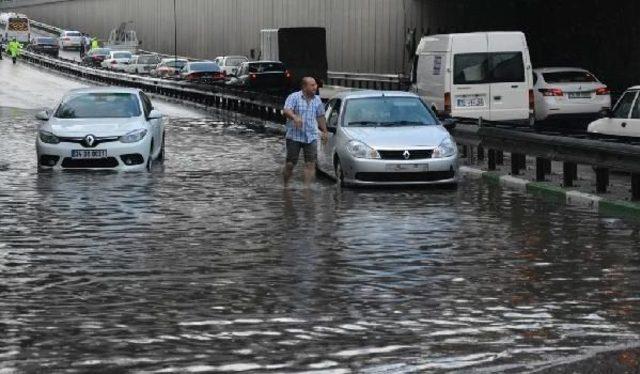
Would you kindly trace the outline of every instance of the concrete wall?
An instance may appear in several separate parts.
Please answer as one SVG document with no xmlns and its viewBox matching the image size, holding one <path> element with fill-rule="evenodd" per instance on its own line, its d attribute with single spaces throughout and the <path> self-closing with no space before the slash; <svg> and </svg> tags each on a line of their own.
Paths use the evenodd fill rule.
<svg viewBox="0 0 640 374">
<path fill-rule="evenodd" d="M 404 47 L 407 28 L 430 29 L 438 18 L 430 12 L 432 1 L 422 0 L 177 0 L 178 33 L 178 54 L 202 58 L 213 58 L 219 55 L 230 54 L 250 55 L 252 48 L 259 54 L 259 29 L 292 26 L 321 26 L 327 29 L 329 69 L 335 71 L 387 73 L 407 73 L 410 67 L 409 56 Z M 133 21 L 144 49 L 173 53 L 174 43 L 173 0 L 24 0 L 15 2 L 18 11 L 26 14 L 31 18 L 65 28 L 77 29 L 106 39 L 110 30 L 124 21 Z"/>
</svg>

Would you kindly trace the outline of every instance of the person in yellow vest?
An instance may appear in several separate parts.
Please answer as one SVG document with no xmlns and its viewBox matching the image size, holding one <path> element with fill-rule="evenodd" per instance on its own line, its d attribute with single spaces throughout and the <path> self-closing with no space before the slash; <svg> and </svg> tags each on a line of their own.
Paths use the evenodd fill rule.
<svg viewBox="0 0 640 374">
<path fill-rule="evenodd" d="M 99 48 L 99 43 L 98 39 L 94 38 L 92 38 L 91 41 L 91 49 L 94 49 Z"/>
<path fill-rule="evenodd" d="M 22 46 L 14 37 L 9 43 L 7 49 L 8 54 L 10 55 L 14 64 L 16 63 L 17 57 L 19 57 Z"/>
</svg>

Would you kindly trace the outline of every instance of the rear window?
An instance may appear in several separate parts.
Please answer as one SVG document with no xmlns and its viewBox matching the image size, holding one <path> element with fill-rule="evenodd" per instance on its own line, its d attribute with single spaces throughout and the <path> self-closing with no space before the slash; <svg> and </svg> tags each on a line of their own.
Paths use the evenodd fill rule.
<svg viewBox="0 0 640 374">
<path fill-rule="evenodd" d="M 57 43 L 57 41 L 55 39 L 51 38 L 37 38 L 36 41 L 37 44 L 46 45 L 56 45 Z"/>
<path fill-rule="evenodd" d="M 160 61 L 158 57 L 156 56 L 139 56 L 138 59 L 138 63 L 141 64 L 158 64 Z"/>
<path fill-rule="evenodd" d="M 63 119 L 86 118 L 124 118 L 137 117 L 141 115 L 139 100 L 136 94 L 124 93 L 89 93 L 87 94 L 80 94 L 66 99 L 56 110 L 55 117 Z"/>
<path fill-rule="evenodd" d="M 249 65 L 249 72 L 255 73 L 268 72 L 284 72 L 285 68 L 283 64 L 281 63 L 255 63 Z"/>
<path fill-rule="evenodd" d="M 190 70 L 195 71 L 211 71 L 216 72 L 221 70 L 219 66 L 214 63 L 196 62 L 190 64 Z"/>
<path fill-rule="evenodd" d="M 171 61 L 167 61 L 163 64 L 169 67 L 177 67 L 178 69 L 182 69 L 187 63 L 187 61 L 181 60 L 169 60 Z"/>
<path fill-rule="evenodd" d="M 490 83 L 513 82 L 525 82 L 525 73 L 523 56 L 522 52 L 499 52 L 497 53 L 480 53 L 460 54 L 454 55 L 454 84 L 477 84 Z"/>
<path fill-rule="evenodd" d="M 92 54 L 97 55 L 107 55 L 111 52 L 110 51 L 109 49 L 93 49 L 91 52 Z"/>
<path fill-rule="evenodd" d="M 82 36 L 83 35 L 79 32 L 72 31 L 70 32 L 65 32 L 65 36 L 78 37 Z"/>
<path fill-rule="evenodd" d="M 241 58 L 227 58 L 226 61 L 226 66 L 238 66 L 242 63 L 247 61 L 247 59 Z"/>
<path fill-rule="evenodd" d="M 115 52 L 117 53 L 113 53 L 113 58 L 118 59 L 131 58 L 132 56 L 132 54 L 128 52 Z"/>
<path fill-rule="evenodd" d="M 591 73 L 582 71 L 564 71 L 562 72 L 557 72 L 543 73 L 544 80 L 548 83 L 584 83 L 599 82 Z"/>
</svg>

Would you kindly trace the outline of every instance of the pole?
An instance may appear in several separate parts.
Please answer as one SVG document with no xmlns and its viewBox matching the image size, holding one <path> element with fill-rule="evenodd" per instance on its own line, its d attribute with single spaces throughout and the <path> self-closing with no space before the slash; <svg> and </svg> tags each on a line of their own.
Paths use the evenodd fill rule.
<svg viewBox="0 0 640 374">
<path fill-rule="evenodd" d="M 174 20 L 174 67 L 176 76 L 178 74 L 177 65 L 177 19 L 176 4 L 176 0 L 173 0 Z"/>
</svg>

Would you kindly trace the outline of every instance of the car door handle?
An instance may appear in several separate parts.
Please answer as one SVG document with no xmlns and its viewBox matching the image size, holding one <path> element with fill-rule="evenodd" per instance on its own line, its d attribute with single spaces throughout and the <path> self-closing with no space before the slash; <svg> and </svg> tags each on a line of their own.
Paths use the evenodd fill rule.
<svg viewBox="0 0 640 374">
<path fill-rule="evenodd" d="M 624 122 L 620 125 L 624 128 L 627 126 L 627 123 Z"/>
<path fill-rule="evenodd" d="M 512 85 L 511 88 L 515 88 L 513 89 L 518 88 L 519 88 L 519 85 Z"/>
<path fill-rule="evenodd" d="M 500 96 L 494 96 L 494 100 L 498 101 L 502 99 L 502 97 Z"/>
</svg>

